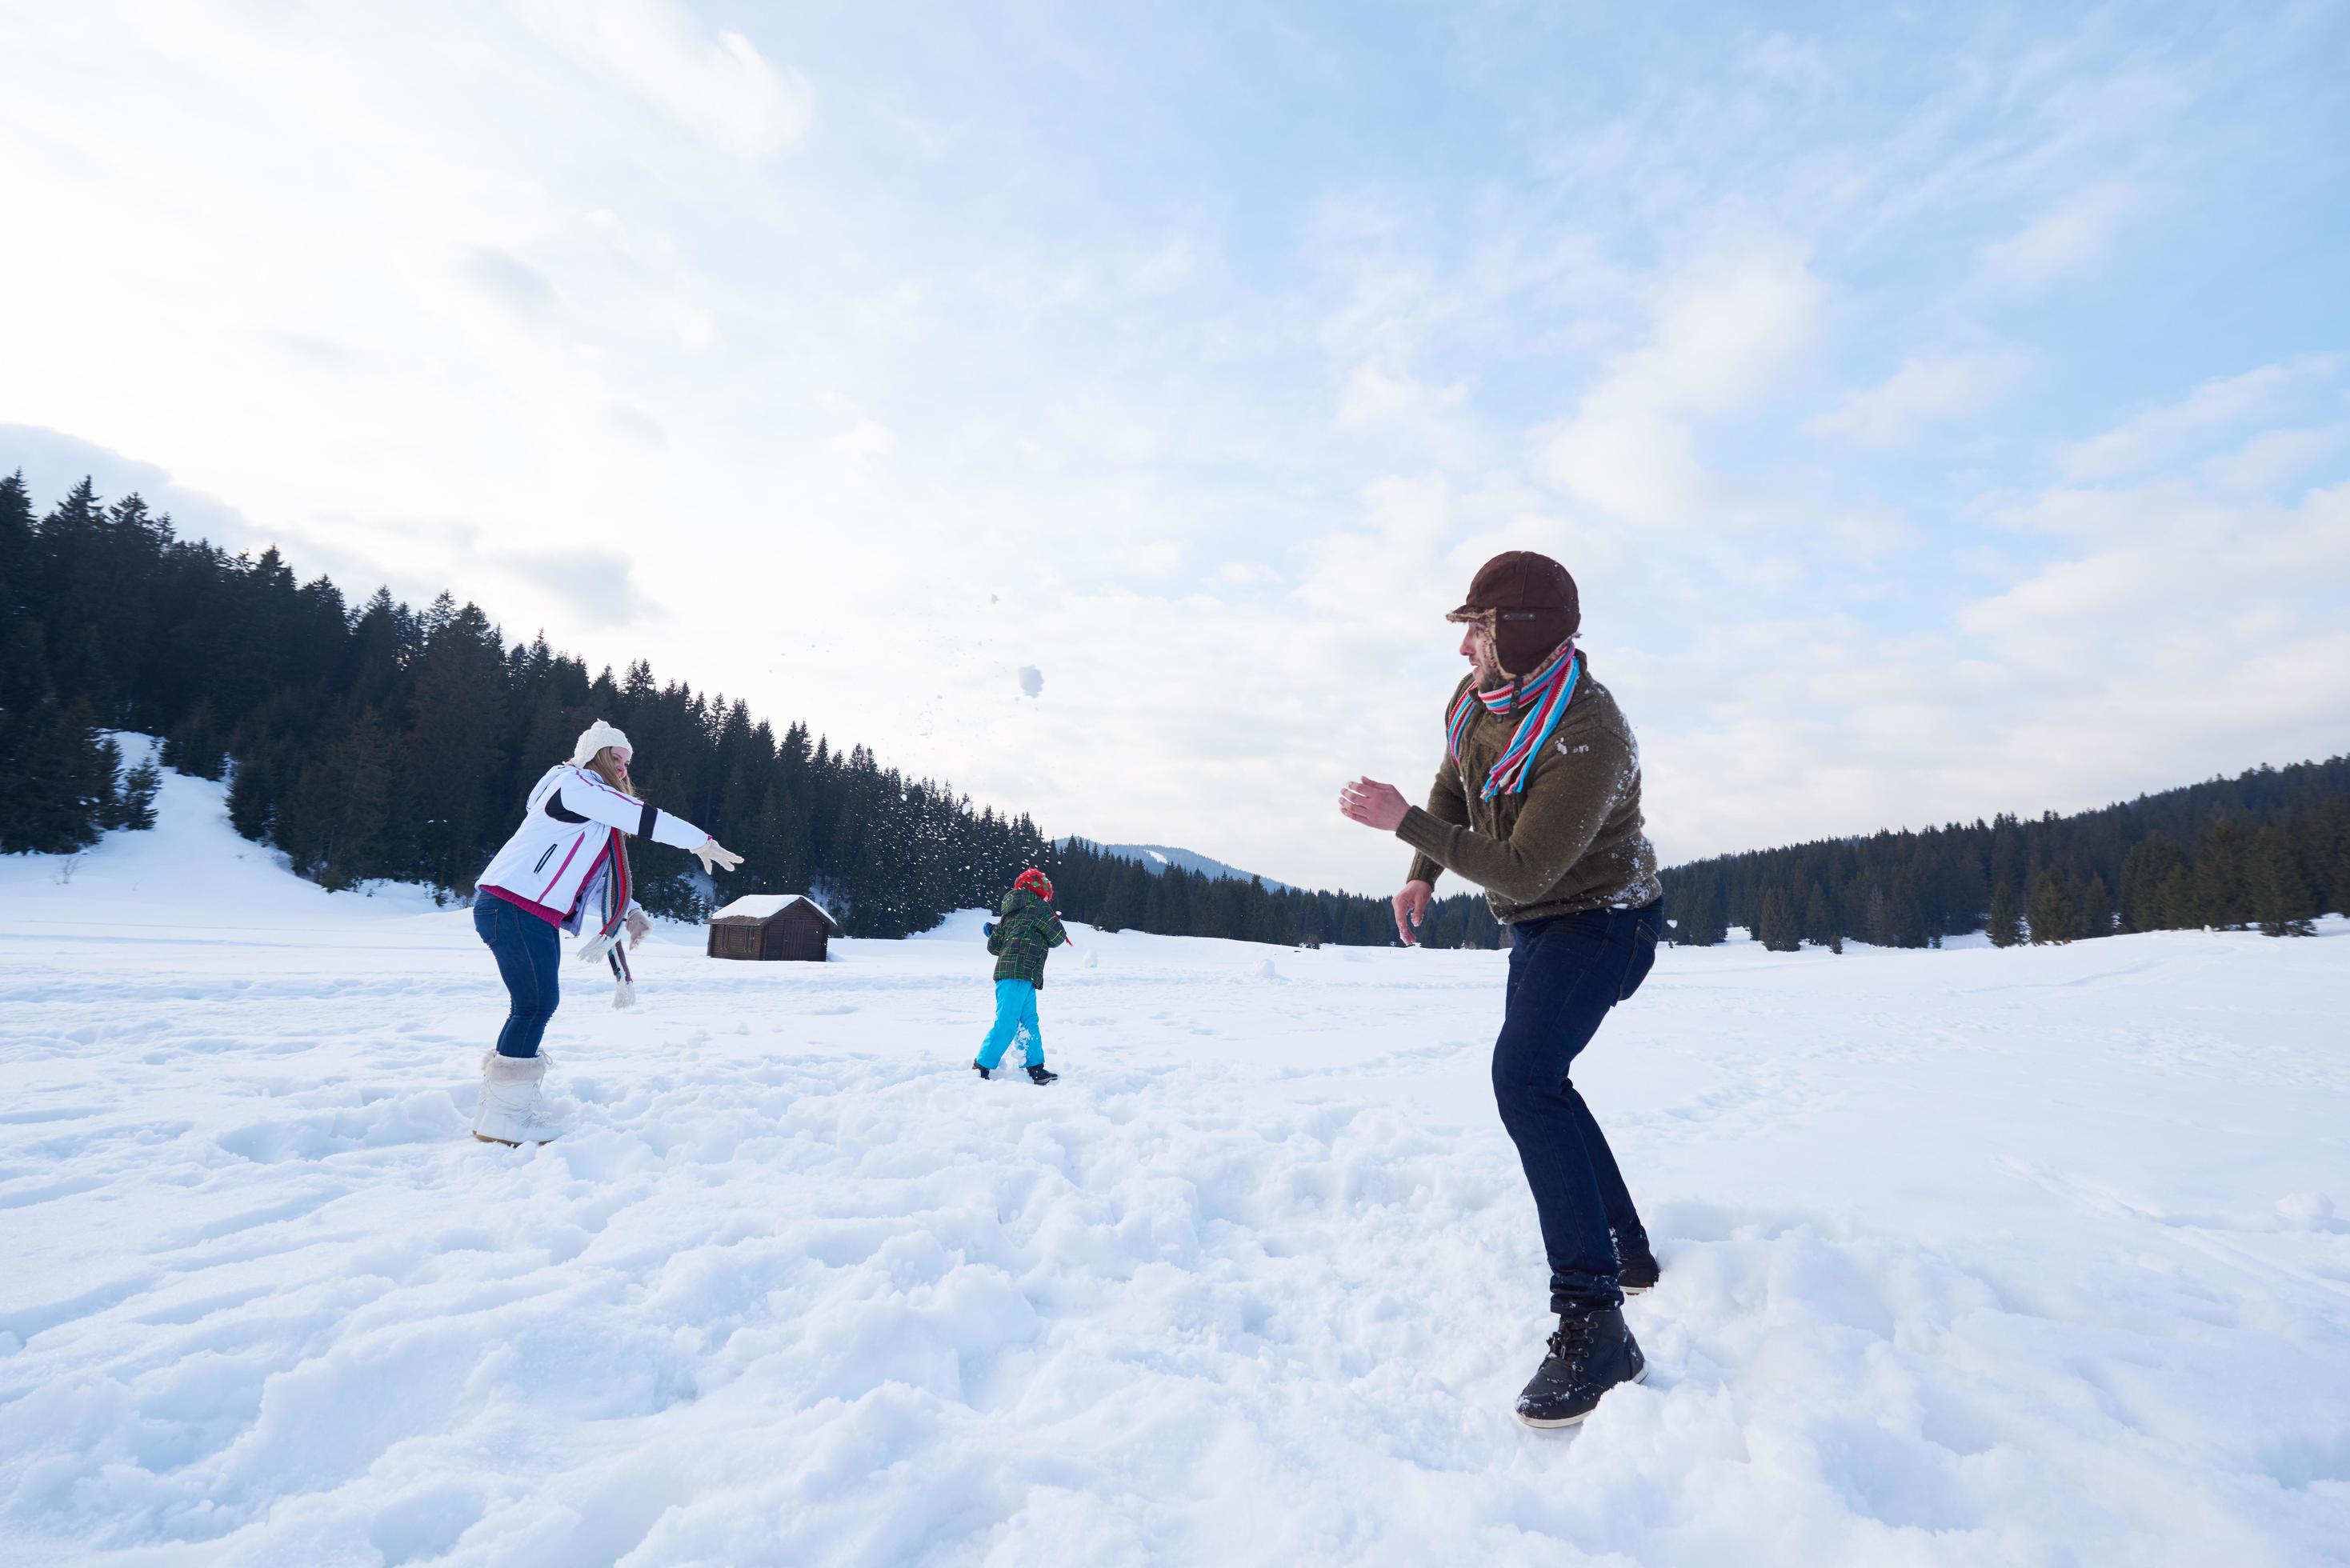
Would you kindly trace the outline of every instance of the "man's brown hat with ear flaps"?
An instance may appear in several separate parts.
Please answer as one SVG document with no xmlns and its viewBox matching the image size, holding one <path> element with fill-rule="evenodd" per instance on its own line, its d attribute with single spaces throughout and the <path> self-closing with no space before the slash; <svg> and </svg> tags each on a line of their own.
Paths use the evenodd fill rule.
<svg viewBox="0 0 2350 1568">
<path fill-rule="evenodd" d="M 1510 551 L 1492 558 L 1475 574 L 1466 601 L 1446 618 L 1456 622 L 1478 621 L 1488 625 L 1493 633 L 1497 660 L 1506 674 L 1525 675 L 1539 668 L 1544 659 L 1580 628 L 1579 594 L 1572 576 L 1556 561 L 1534 551 Z"/>
</svg>

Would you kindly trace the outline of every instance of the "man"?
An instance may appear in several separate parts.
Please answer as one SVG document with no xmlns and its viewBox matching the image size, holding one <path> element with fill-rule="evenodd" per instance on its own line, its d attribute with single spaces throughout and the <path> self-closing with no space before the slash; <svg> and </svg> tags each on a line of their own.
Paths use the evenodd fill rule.
<svg viewBox="0 0 2350 1568">
<path fill-rule="evenodd" d="M 1645 1377 L 1645 1361 L 1622 1316 L 1623 1294 L 1653 1285 L 1659 1270 L 1631 1198 L 1604 1137 L 1568 1074 L 1611 1006 L 1633 994 L 1648 973 L 1664 925 L 1654 850 L 1643 832 L 1638 743 L 1610 693 L 1593 678 L 1573 639 L 1579 628 L 1578 589 L 1562 565 L 1534 552 L 1507 552 L 1487 563 L 1450 619 L 1466 627 L 1460 650 L 1473 665 L 1446 711 L 1447 754 L 1423 811 L 1388 784 L 1362 778 L 1341 792 L 1341 811 L 1351 819 L 1398 836 L 1415 851 L 1406 883 L 1393 900 L 1399 937 L 1410 945 L 1445 869 L 1480 884 L 1512 936 L 1503 1023 L 1493 1052 L 1492 1080 L 1503 1123 L 1515 1144 L 1537 1208 L 1559 1326 L 1516 1408 L 1527 1425 L 1547 1428 L 1579 1423 L 1612 1386 Z"/>
</svg>

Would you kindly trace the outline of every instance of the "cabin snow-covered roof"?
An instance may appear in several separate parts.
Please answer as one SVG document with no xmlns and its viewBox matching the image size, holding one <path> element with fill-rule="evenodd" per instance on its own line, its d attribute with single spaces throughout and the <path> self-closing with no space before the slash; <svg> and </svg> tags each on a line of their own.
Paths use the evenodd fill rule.
<svg viewBox="0 0 2350 1568">
<path fill-rule="evenodd" d="M 839 922 L 813 898 L 800 893 L 747 895 L 740 897 L 711 914 L 710 919 L 767 919 L 797 903 L 805 902 L 816 912 L 836 935 L 843 933 Z"/>
</svg>

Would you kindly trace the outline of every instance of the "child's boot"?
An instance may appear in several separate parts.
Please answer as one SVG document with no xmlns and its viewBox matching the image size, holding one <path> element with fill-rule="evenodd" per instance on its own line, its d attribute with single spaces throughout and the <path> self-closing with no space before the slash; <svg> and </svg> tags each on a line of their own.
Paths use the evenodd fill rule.
<svg viewBox="0 0 2350 1568">
<path fill-rule="evenodd" d="M 1058 1075 L 1046 1069 L 1042 1064 L 1028 1064 L 1025 1070 L 1032 1082 L 1041 1085 L 1056 1081 Z"/>
</svg>

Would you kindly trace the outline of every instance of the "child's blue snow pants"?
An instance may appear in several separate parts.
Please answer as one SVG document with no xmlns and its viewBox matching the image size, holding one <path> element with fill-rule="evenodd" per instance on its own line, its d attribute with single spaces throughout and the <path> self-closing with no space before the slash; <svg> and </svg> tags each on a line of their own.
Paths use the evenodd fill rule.
<svg viewBox="0 0 2350 1568">
<path fill-rule="evenodd" d="M 977 1057 L 978 1064 L 992 1072 L 997 1066 L 1015 1035 L 1024 1028 L 1028 1035 L 1024 1059 L 1029 1065 L 1042 1064 L 1044 1058 L 1035 986 L 1027 980 L 1005 979 L 995 981 L 996 1016 Z"/>
</svg>

